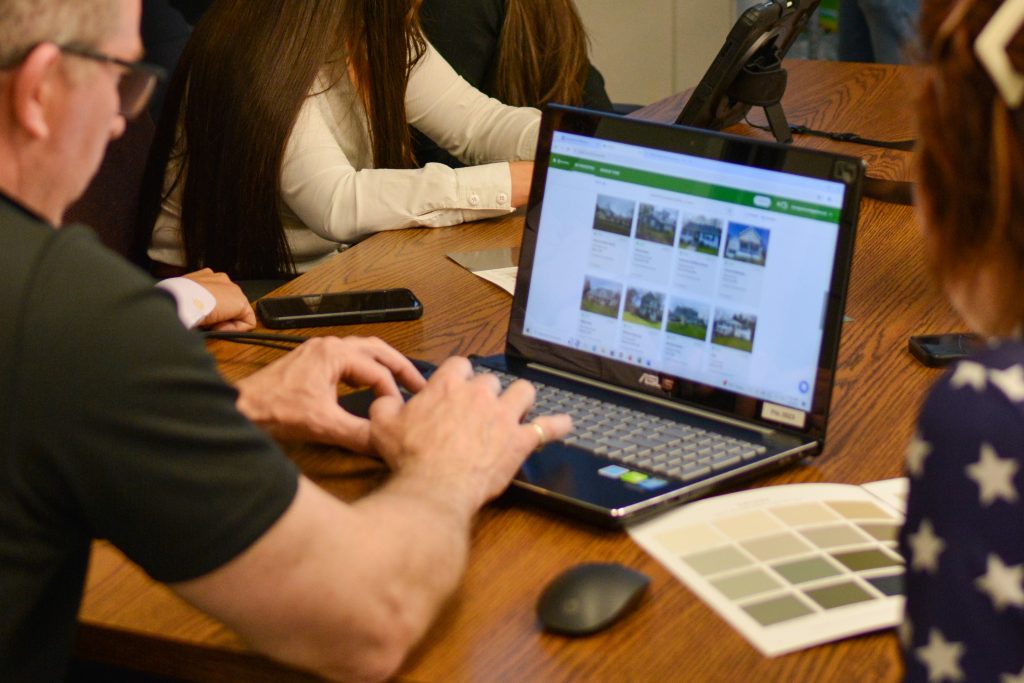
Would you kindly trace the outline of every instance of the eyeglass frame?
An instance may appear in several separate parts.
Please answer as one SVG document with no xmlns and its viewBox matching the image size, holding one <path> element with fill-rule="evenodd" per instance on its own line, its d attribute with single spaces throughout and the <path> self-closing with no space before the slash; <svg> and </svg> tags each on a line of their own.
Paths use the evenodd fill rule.
<svg viewBox="0 0 1024 683">
<path fill-rule="evenodd" d="M 118 83 L 118 91 L 120 102 L 119 113 L 127 119 L 133 119 L 142 113 L 158 83 L 166 80 L 167 74 L 165 69 L 155 64 L 139 60 L 131 62 L 94 50 L 76 45 L 55 45 L 62 53 L 87 59 L 101 63 L 112 64 L 127 69 L 127 73 L 122 73 L 121 80 L 130 73 L 145 76 L 146 80 L 137 94 L 132 95 L 133 101 L 129 103 L 125 103 L 125 96 L 120 87 L 121 79 Z"/>
<path fill-rule="evenodd" d="M 127 119 L 133 119 L 140 114 L 151 97 L 157 83 L 166 81 L 167 71 L 158 65 L 143 61 L 129 62 L 95 50 L 74 44 L 62 45 L 53 43 L 61 53 L 92 60 L 100 63 L 113 64 L 127 70 L 131 73 L 144 75 L 148 78 L 138 94 L 133 96 L 135 100 L 130 107 L 125 106 L 123 94 L 120 90 L 120 78 L 118 83 L 120 104 L 119 113 Z M 0 64 L 0 71 L 4 71 L 14 68 L 24 62 L 35 49 L 44 43 L 39 43 L 29 48 L 18 57 L 4 64 Z M 128 75 L 123 72 L 121 79 Z"/>
</svg>

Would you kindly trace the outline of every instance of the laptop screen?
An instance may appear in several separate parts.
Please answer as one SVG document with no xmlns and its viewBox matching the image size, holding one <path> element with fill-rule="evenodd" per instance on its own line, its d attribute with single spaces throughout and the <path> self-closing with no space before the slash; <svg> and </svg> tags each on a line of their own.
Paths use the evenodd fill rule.
<svg viewBox="0 0 1024 683">
<path fill-rule="evenodd" d="M 561 132 L 554 133 L 526 310 L 525 335 L 617 359 L 631 364 L 808 411 L 817 369 L 844 190 L 843 184 Z"/>
<path fill-rule="evenodd" d="M 790 171 L 775 152 L 772 163 L 750 163 L 758 154 L 709 154 L 703 145 L 693 154 L 628 140 L 629 135 L 598 135 L 570 130 L 550 130 L 538 163 L 544 163 L 543 188 L 533 188 L 540 212 L 529 217 L 524 250 L 529 251 L 528 280 L 520 331 L 523 338 L 639 368 L 658 379 L 675 378 L 804 412 L 812 411 L 822 356 L 835 270 L 847 185 L 838 180 Z M 712 134 L 662 128 L 666 137 Z"/>
</svg>

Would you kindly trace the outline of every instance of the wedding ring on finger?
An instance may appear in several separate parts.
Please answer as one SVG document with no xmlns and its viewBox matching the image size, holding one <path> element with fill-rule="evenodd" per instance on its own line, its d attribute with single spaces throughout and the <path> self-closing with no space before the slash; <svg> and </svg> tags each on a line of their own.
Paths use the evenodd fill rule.
<svg viewBox="0 0 1024 683">
<path fill-rule="evenodd" d="M 538 437 L 538 443 L 534 450 L 539 450 L 544 447 L 548 440 L 546 433 L 542 426 L 536 422 L 531 422 L 530 425 L 536 432 Z"/>
</svg>

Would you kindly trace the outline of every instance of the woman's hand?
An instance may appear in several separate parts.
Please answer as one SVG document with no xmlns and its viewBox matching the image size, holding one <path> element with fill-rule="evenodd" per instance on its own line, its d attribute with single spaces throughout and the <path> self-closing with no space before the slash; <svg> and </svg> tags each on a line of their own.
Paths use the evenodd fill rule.
<svg viewBox="0 0 1024 683">
<path fill-rule="evenodd" d="M 511 204 L 513 208 L 517 208 L 526 204 L 529 198 L 530 189 L 532 180 L 534 162 L 530 161 L 515 161 L 509 163 L 511 179 Z"/>
</svg>

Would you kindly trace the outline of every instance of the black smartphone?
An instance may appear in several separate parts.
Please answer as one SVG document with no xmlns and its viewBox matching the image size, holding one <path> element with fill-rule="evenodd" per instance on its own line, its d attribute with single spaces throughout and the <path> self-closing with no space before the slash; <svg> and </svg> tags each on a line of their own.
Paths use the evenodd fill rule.
<svg viewBox="0 0 1024 683">
<path fill-rule="evenodd" d="M 423 314 L 423 306 L 416 296 L 407 288 L 343 292 L 261 299 L 257 303 L 257 310 L 264 326 L 273 329 L 280 329 L 419 319 Z"/>
<path fill-rule="evenodd" d="M 930 367 L 941 367 L 966 357 L 978 350 L 983 344 L 983 338 L 976 334 L 964 333 L 954 333 L 950 334 L 913 336 L 909 340 L 908 347 L 911 354 L 923 364 Z"/>
</svg>

